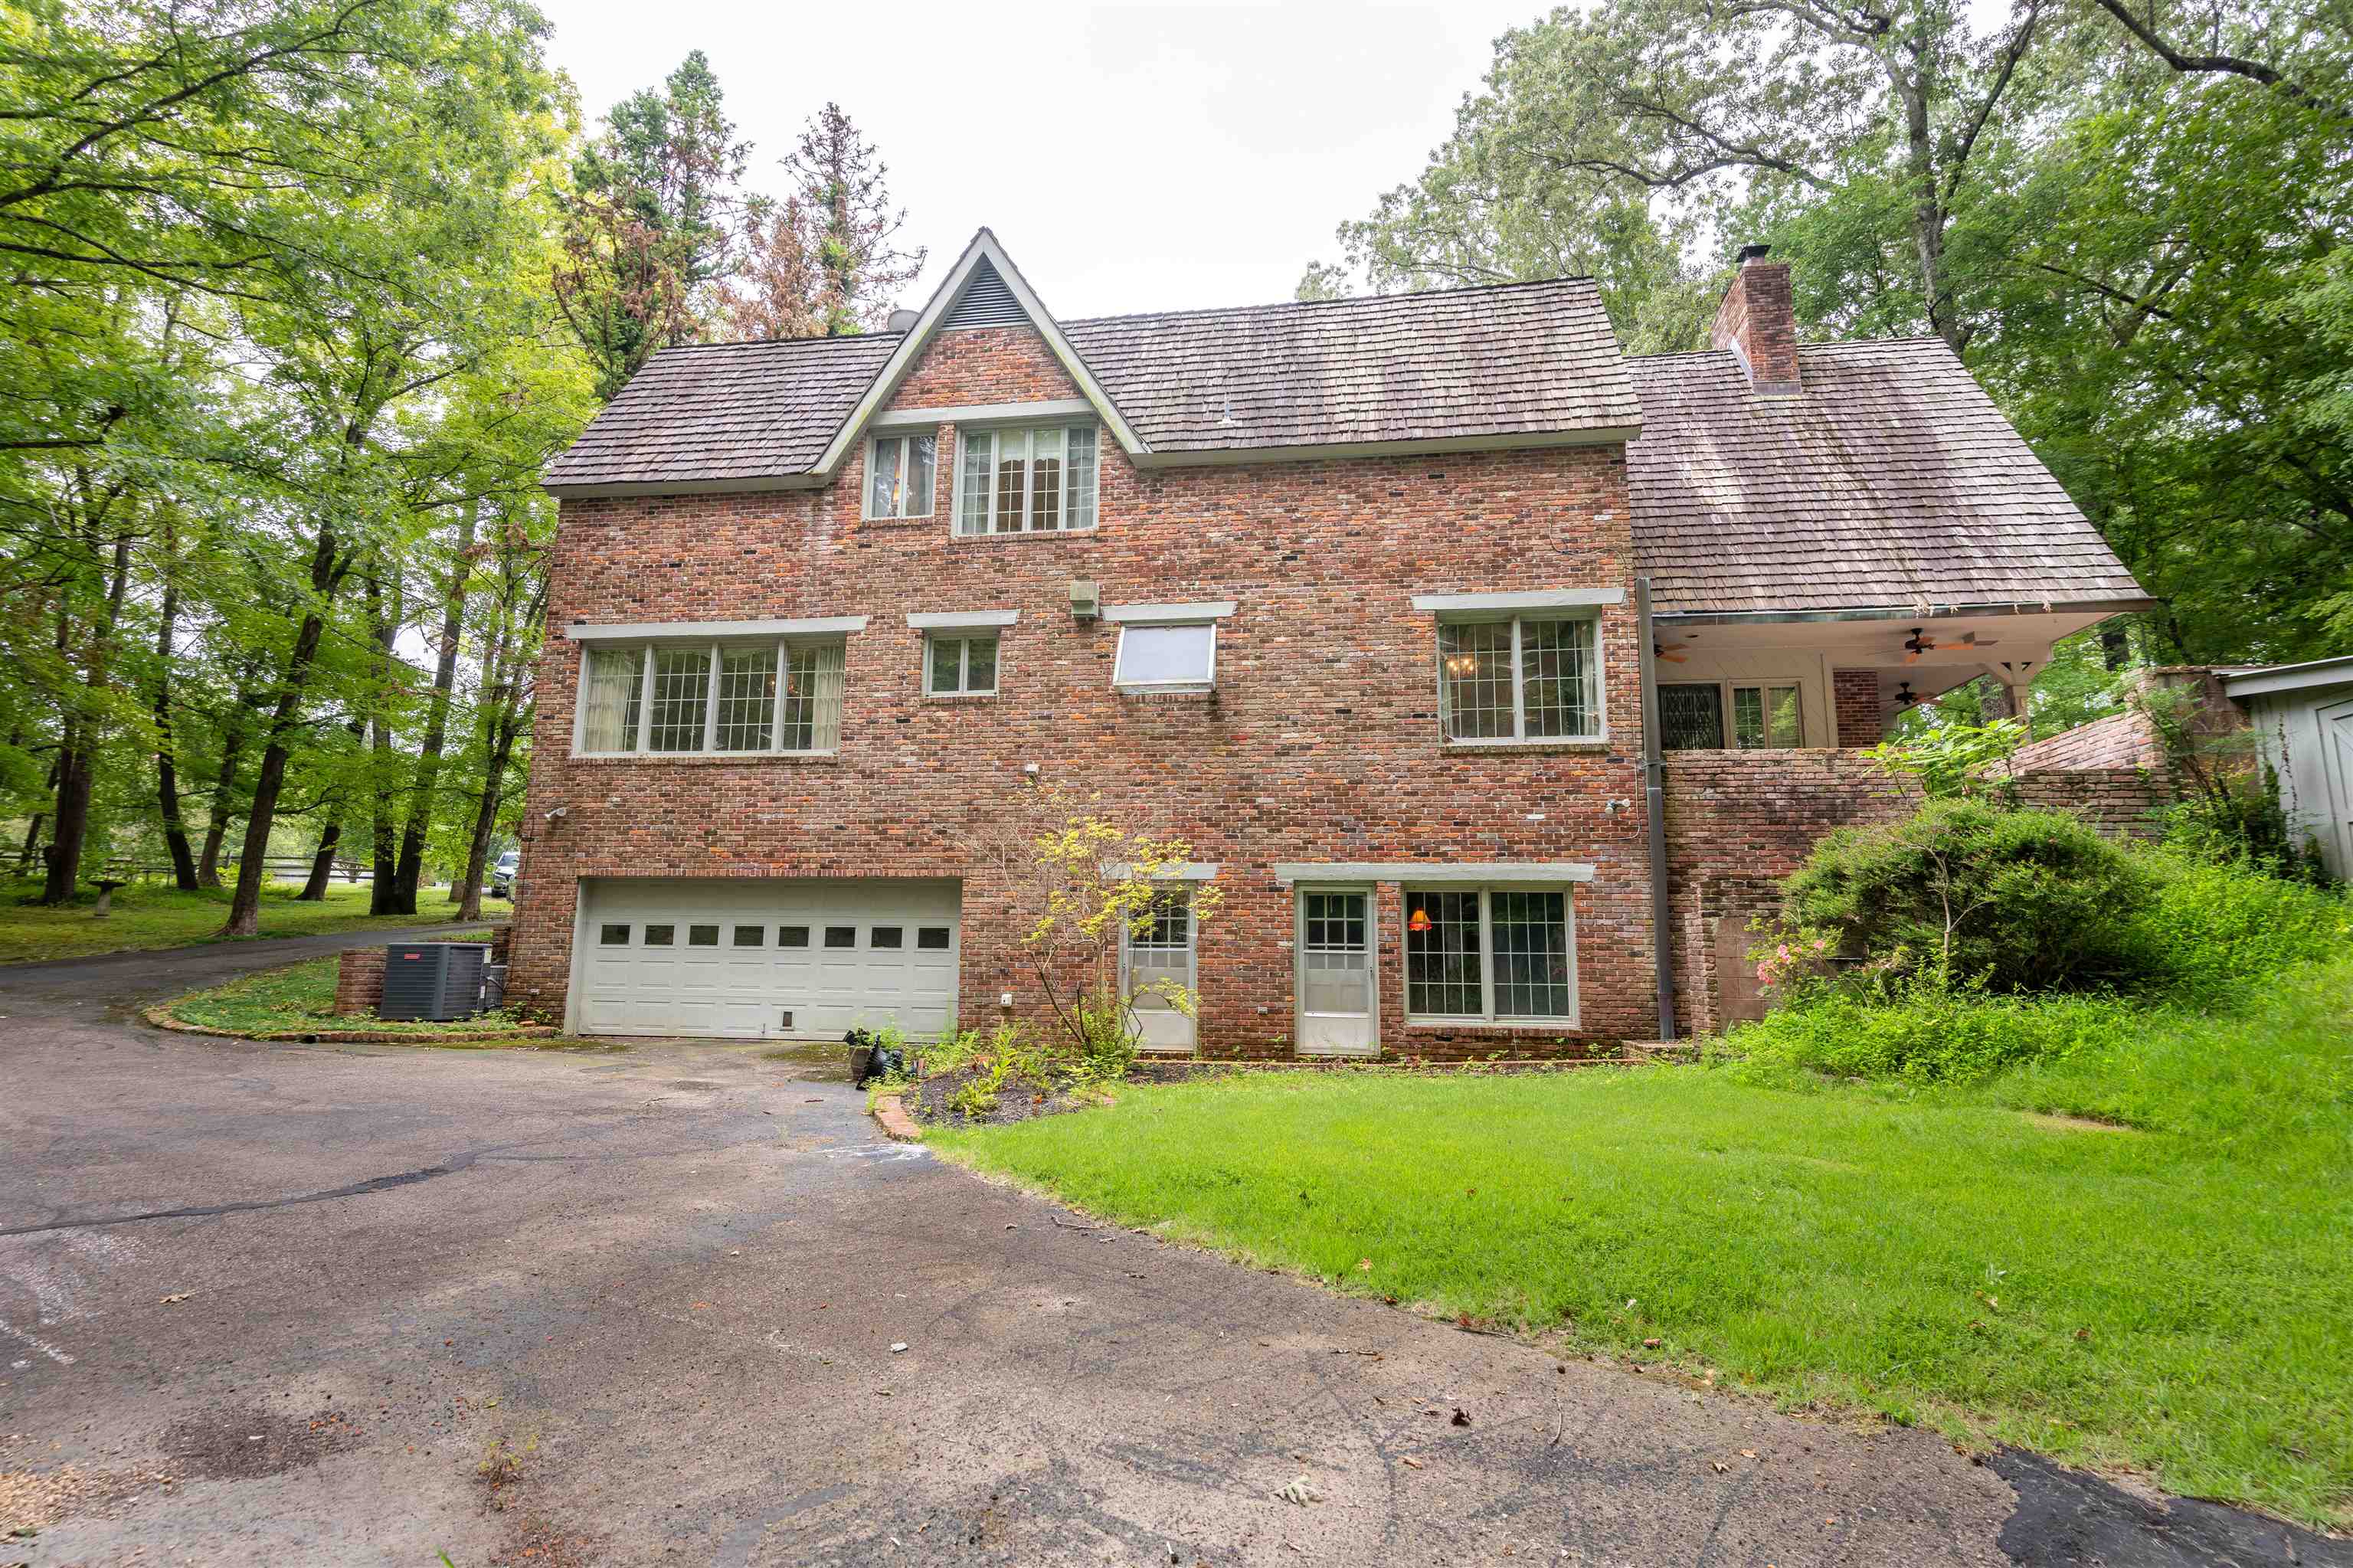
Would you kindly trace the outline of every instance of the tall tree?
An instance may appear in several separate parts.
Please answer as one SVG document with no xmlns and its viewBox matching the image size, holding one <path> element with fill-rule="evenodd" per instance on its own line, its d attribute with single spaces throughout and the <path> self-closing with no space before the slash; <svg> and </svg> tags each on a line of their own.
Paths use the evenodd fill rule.
<svg viewBox="0 0 2353 1568">
<path fill-rule="evenodd" d="M 691 52 L 659 90 L 643 90 L 616 105 L 575 163 L 554 282 L 562 313 L 593 366 L 595 395 L 600 401 L 613 397 L 657 348 L 695 340 L 719 304 L 718 285 L 732 269 L 740 210 L 739 184 L 749 151 L 723 113 L 723 93 L 706 56 Z"/>
<path fill-rule="evenodd" d="M 783 163 L 797 189 L 786 208 L 800 214 L 804 244 L 815 273 L 814 312 L 825 335 L 845 335 L 880 325 L 892 305 L 896 291 L 919 275 L 927 252 L 900 250 L 894 242 L 905 221 L 905 209 L 893 207 L 887 185 L 888 169 L 838 104 L 830 101 L 809 122 L 794 154 Z"/>
</svg>

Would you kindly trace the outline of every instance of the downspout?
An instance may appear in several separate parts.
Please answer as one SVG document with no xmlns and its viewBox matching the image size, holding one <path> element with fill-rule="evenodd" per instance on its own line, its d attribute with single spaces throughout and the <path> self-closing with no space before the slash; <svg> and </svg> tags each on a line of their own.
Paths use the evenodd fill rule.
<svg viewBox="0 0 2353 1568">
<path fill-rule="evenodd" d="M 1635 598 L 1638 620 L 1640 687 L 1642 709 L 1642 766 L 1651 878 L 1657 996 L 1658 1038 L 1663 1042 L 1678 1038 L 1673 996 L 1669 874 L 1663 816 L 1663 779 L 1654 637 L 1650 579 L 1645 574 L 1635 578 Z"/>
</svg>

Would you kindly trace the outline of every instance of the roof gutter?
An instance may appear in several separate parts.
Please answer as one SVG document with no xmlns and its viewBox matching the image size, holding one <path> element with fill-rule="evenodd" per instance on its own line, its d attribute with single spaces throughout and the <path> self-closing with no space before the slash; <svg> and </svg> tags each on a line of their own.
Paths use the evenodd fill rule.
<svg viewBox="0 0 2353 1568">
<path fill-rule="evenodd" d="M 1663 814 L 1662 765 L 1650 577 L 1639 575 L 1635 580 L 1635 600 L 1638 621 L 1640 687 L 1643 715 L 1642 767 L 1651 895 L 1654 960 L 1657 989 L 1658 1040 L 1668 1041 L 1677 1038 L 1671 933 L 1672 905 Z"/>
<path fill-rule="evenodd" d="M 2146 596 L 2078 600 L 2014 600 L 1938 603 L 1926 602 L 1882 608 L 1773 611 L 1658 612 L 1657 619 L 1681 625 L 1725 625 L 1890 620 L 1922 620 L 1948 618 L 2068 613 L 2111 615 L 2153 609 L 2157 601 Z"/>
</svg>

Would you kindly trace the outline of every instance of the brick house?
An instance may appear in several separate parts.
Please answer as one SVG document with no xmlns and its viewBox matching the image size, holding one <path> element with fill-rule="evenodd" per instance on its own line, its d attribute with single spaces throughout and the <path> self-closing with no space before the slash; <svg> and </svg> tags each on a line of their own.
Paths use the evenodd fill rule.
<svg viewBox="0 0 2353 1568">
<path fill-rule="evenodd" d="M 1986 674 L 2022 686 L 2058 638 L 2144 601 L 2137 586 L 1952 355 L 1935 340 L 1799 346 L 1784 266 L 1745 256 L 1706 354 L 1626 358 L 1587 279 L 1405 296 L 1057 322 L 985 229 L 923 309 L 864 337 L 676 348 L 658 355 L 545 476 L 561 504 L 509 995 L 586 1032 L 826 1038 L 891 1018 L 918 1034 L 1037 1012 L 1007 888 L 975 845 L 1033 779 L 1066 782 L 1190 841 L 1160 919 L 1128 946 L 1125 972 L 1191 980 L 1199 1015 L 1149 1018 L 1147 1045 L 1223 1054 L 1549 1053 L 1661 1034 L 1668 1010 L 1704 1028 L 1739 1010 L 1728 936 L 1824 825 L 1902 803 L 1852 757 L 1903 704 Z M 2063 789 L 2129 817 L 2132 779 L 2076 773 Z M 1219 885 L 1217 918 L 1189 919 L 1190 888 Z"/>
</svg>

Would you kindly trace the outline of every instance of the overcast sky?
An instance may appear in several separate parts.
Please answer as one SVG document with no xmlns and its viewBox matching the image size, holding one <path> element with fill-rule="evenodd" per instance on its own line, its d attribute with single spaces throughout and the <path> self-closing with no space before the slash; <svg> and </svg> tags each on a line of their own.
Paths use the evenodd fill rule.
<svg viewBox="0 0 2353 1568">
<path fill-rule="evenodd" d="M 1064 317 L 1288 300 L 1309 259 L 1339 260 L 1334 227 L 1367 213 L 1380 192 L 1415 176 L 1491 62 L 1493 37 L 1544 13 L 1542 0 L 1461 0 L 1429 5 L 1101 6 L 760 4 L 703 0 L 541 0 L 555 28 L 552 58 L 573 76 L 592 122 L 628 91 L 655 83 L 697 47 L 711 58 L 741 133 L 754 142 L 754 188 L 781 189 L 776 164 L 822 102 L 837 101 L 888 162 L 893 195 L 909 214 L 903 239 L 930 249 L 930 266 L 902 302 L 919 305 L 977 228 L 991 226 L 1050 310 Z"/>
</svg>

